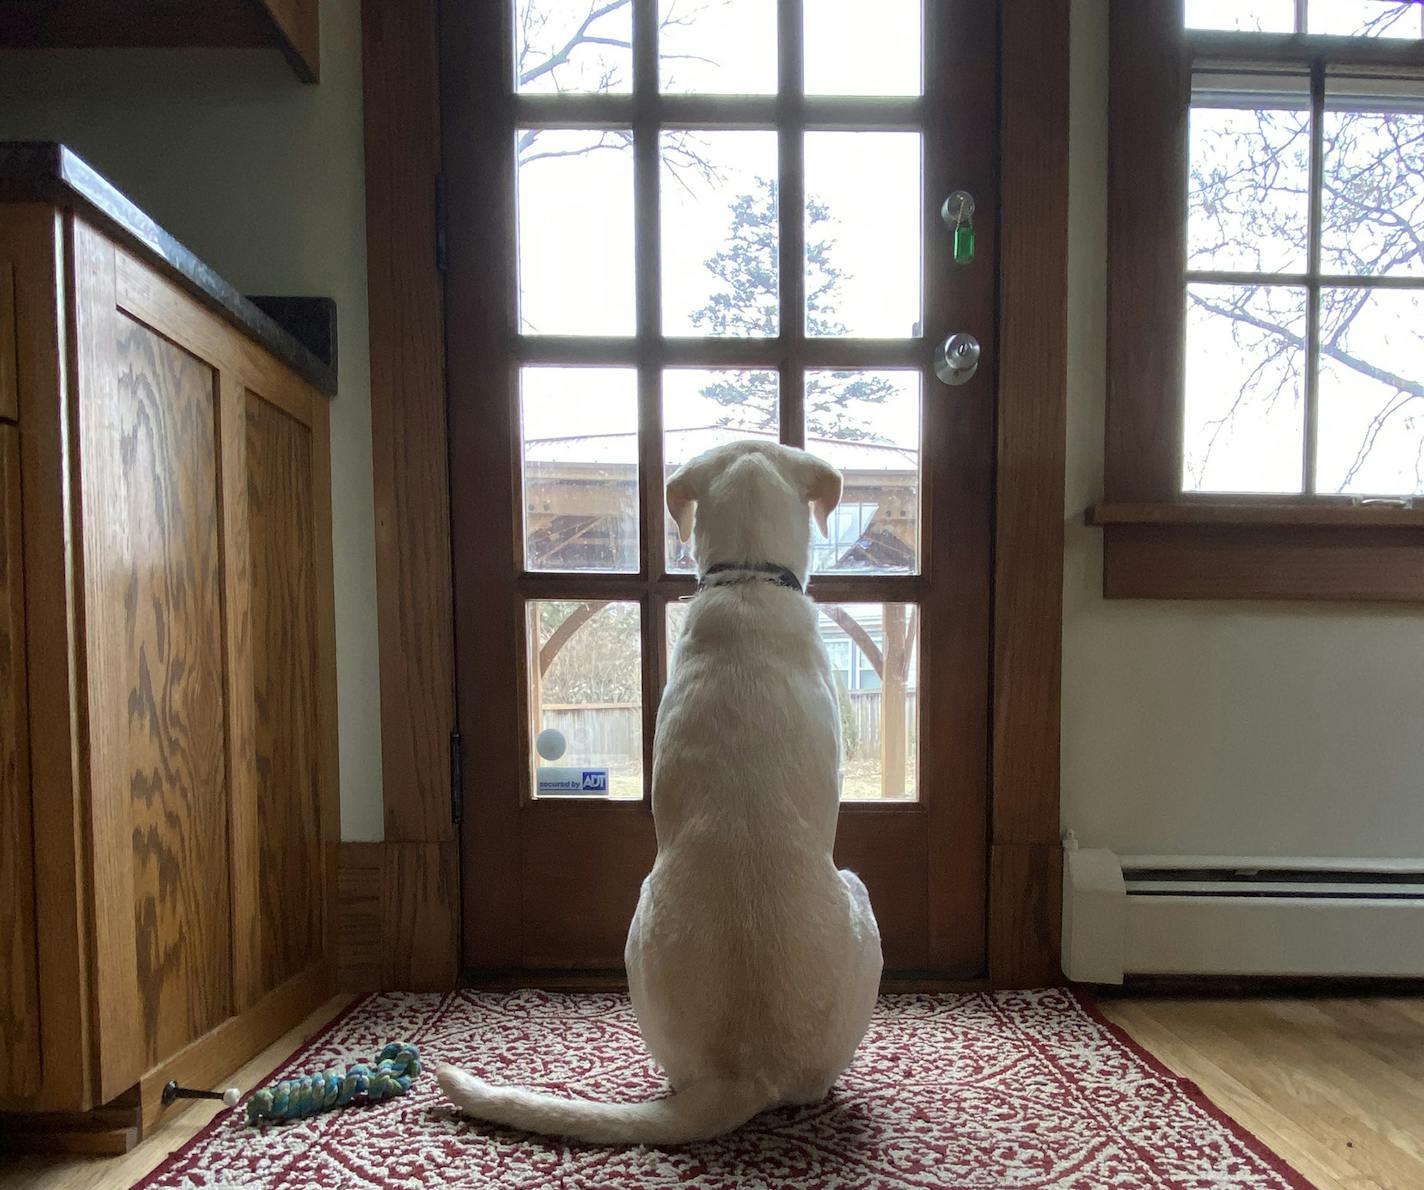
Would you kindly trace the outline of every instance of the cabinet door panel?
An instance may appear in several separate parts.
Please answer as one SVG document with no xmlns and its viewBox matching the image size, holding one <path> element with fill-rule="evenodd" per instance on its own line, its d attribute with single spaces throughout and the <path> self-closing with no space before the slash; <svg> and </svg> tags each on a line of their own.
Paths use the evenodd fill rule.
<svg viewBox="0 0 1424 1190">
<path fill-rule="evenodd" d="M 136 949 L 147 1062 L 158 1062 L 227 1017 L 230 974 L 221 578 L 218 533 L 214 370 L 136 322 L 120 316 L 116 356 L 121 423 L 120 460 L 128 490 L 133 567 L 128 577 L 126 639 L 130 678 L 127 717 L 131 752 L 129 772 L 134 852 Z"/>
<path fill-rule="evenodd" d="M 13 425 L 0 425 L 0 1097 L 20 1097 L 37 1091 L 40 1066 L 38 996 L 36 962 L 37 942 L 33 878 L 33 841 L 30 806 L 21 541 L 18 430 Z"/>
<path fill-rule="evenodd" d="M 323 872 L 317 669 L 317 590 L 312 430 L 256 393 L 248 391 L 246 448 L 253 666 L 256 710 L 257 814 L 262 929 L 259 966 L 262 989 L 270 989 L 319 958 L 322 952 Z"/>
<path fill-rule="evenodd" d="M 230 1013 L 231 962 L 222 590 L 216 443 L 216 369 L 115 307 L 113 249 L 87 228 L 75 225 L 79 353 L 79 428 L 90 799 L 94 860 L 94 952 L 102 1098 L 122 1090 L 142 1073 L 222 1022 Z"/>
</svg>

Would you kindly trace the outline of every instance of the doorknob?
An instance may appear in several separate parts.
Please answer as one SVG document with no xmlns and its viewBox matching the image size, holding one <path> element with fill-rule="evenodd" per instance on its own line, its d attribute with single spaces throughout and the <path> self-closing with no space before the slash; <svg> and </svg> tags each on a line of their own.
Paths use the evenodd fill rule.
<svg viewBox="0 0 1424 1190">
<path fill-rule="evenodd" d="M 960 332 L 950 335 L 935 350 L 934 369 L 937 376 L 945 385 L 956 386 L 966 383 L 976 372 L 981 354 L 981 348 L 977 338 L 967 333 Z"/>
</svg>

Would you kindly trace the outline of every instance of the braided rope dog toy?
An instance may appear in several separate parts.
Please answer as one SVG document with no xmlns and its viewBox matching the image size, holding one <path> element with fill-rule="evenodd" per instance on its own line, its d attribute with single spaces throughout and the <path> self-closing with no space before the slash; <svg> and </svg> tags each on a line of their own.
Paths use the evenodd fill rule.
<svg viewBox="0 0 1424 1190">
<path fill-rule="evenodd" d="M 246 1121 L 251 1124 L 264 1120 L 288 1120 L 304 1118 L 332 1108 L 345 1106 L 361 1095 L 369 1103 L 405 1094 L 421 1069 L 417 1046 L 404 1042 L 392 1042 L 382 1049 L 374 1064 L 359 1063 L 344 1069 L 337 1067 L 285 1080 L 255 1092 L 247 1103 Z"/>
</svg>

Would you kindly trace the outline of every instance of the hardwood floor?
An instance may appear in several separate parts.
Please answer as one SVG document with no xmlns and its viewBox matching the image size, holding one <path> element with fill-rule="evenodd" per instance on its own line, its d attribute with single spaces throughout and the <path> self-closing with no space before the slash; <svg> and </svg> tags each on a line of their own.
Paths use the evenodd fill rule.
<svg viewBox="0 0 1424 1190">
<path fill-rule="evenodd" d="M 154 1169 L 166 1156 L 202 1129 L 222 1107 L 216 1103 L 197 1101 L 180 1113 L 170 1114 L 150 1136 L 123 1157 L 100 1158 L 65 1156 L 4 1155 L 0 1160 L 0 1190 L 114 1190 L 130 1186 Z M 230 1076 L 222 1085 L 236 1085 L 245 1090 L 262 1083 L 281 1062 L 350 1003 L 352 996 L 340 993 Z"/>
<path fill-rule="evenodd" d="M 1135 995 L 1102 999 L 1103 1012 L 1166 1065 L 1198 1083 L 1209 1097 L 1324 1190 L 1424 1190 L 1424 997 L 1167 998 Z M 129 1155 L 114 1159 L 11 1157 L 0 1168 L 0 1190 L 94 1190 L 130 1186 L 209 1121 L 215 1109 L 203 1102 L 168 1120 Z M 230 1081 L 245 1088 L 261 1081 L 285 1057 L 350 1001 L 339 995 L 237 1072 Z"/>
<path fill-rule="evenodd" d="M 1424 997 L 1169 998 L 1126 997 L 1101 999 L 1103 1012 L 1167 1066 L 1195 1082 L 1218 1105 L 1324 1190 L 1424 1190 Z"/>
</svg>

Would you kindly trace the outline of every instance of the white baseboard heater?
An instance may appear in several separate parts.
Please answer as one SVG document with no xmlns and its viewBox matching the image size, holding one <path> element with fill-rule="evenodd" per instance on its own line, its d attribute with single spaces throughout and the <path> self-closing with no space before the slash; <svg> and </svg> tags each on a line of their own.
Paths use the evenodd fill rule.
<svg viewBox="0 0 1424 1190">
<path fill-rule="evenodd" d="M 1424 977 L 1424 859 L 1374 859 L 1129 855 L 1077 847 L 1070 838 L 1065 855 L 1063 961 L 1069 979 L 1120 984 L 1126 974 L 1275 976 Z"/>
</svg>

